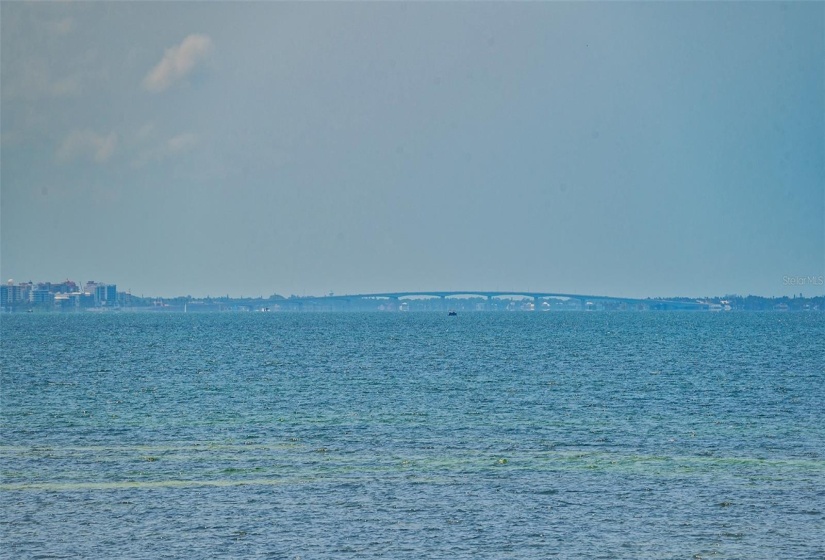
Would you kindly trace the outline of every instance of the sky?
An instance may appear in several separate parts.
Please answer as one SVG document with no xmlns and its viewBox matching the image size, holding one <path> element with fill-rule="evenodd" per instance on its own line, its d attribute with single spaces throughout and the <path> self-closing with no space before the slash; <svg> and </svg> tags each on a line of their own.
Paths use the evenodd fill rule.
<svg viewBox="0 0 825 560">
<path fill-rule="evenodd" d="M 265 2 L 1 2 L 0 11 L 0 278 L 20 281 L 96 280 L 145 296 L 230 296 L 309 295 L 420 290 L 522 290 L 634 297 L 823 294 L 825 269 L 825 2 L 722 3 L 402 2 L 283 3 Z"/>
</svg>

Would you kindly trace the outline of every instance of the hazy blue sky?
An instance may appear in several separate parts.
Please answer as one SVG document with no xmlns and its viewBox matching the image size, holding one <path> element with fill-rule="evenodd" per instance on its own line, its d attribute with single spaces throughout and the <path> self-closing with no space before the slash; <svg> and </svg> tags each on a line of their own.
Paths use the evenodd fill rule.
<svg viewBox="0 0 825 560">
<path fill-rule="evenodd" d="M 314 3 L 4 2 L 0 5 L 1 259 L 2 279 L 108 281 L 143 295 L 287 295 L 423 289 L 522 289 L 634 296 L 823 293 L 823 286 L 787 286 L 786 277 L 825 275 L 825 3 Z"/>
</svg>

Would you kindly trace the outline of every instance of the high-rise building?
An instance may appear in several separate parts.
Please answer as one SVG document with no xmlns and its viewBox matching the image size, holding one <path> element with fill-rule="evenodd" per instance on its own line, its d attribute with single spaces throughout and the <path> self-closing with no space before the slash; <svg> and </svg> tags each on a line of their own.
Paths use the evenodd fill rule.
<svg viewBox="0 0 825 560">
<path fill-rule="evenodd" d="M 6 284 L 0 287 L 0 307 L 7 310 L 26 303 L 29 301 L 32 288 L 31 282 L 14 284 L 13 280 L 9 280 Z"/>
<path fill-rule="evenodd" d="M 117 293 L 115 284 L 90 283 L 87 284 L 86 291 L 94 295 L 95 306 L 113 306 L 117 304 Z M 92 289 L 89 288 L 91 284 Z"/>
<path fill-rule="evenodd" d="M 31 291 L 31 301 L 34 305 L 39 306 L 51 306 L 54 302 L 55 294 L 47 289 L 43 288 L 38 288 Z"/>
</svg>

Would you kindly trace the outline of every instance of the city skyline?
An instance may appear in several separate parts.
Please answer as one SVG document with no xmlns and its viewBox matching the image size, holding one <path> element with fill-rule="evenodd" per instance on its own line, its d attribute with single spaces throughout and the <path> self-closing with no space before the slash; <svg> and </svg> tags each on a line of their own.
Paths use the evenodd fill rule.
<svg viewBox="0 0 825 560">
<path fill-rule="evenodd" d="M 479 289 L 608 294 L 625 297 L 823 295 L 822 284 L 789 280 L 822 277 L 825 266 L 825 3 L 584 3 L 396 3 L 244 3 L 103 4 L 0 3 L 0 274 L 3 279 L 111 278 L 120 289 L 159 297 L 339 293 Z"/>
</svg>

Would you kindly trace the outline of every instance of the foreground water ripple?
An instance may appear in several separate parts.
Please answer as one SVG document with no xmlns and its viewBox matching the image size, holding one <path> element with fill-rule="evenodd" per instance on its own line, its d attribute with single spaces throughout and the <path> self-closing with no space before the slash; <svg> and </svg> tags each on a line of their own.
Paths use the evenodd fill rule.
<svg viewBox="0 0 825 560">
<path fill-rule="evenodd" d="M 481 313 L 449 317 L 439 314 L 104 314 L 3 316 L 0 431 L 0 554 L 5 558 L 418 558 L 825 558 L 825 321 L 822 314 L 720 314 L 674 313 Z"/>
</svg>

